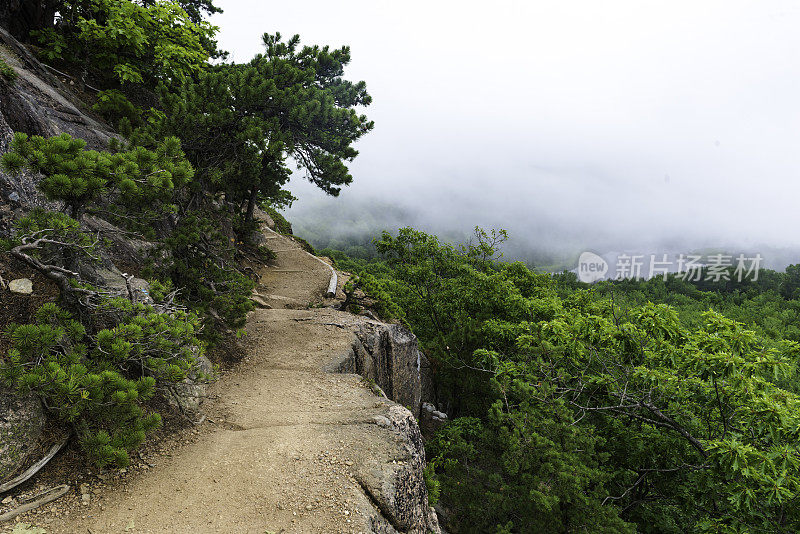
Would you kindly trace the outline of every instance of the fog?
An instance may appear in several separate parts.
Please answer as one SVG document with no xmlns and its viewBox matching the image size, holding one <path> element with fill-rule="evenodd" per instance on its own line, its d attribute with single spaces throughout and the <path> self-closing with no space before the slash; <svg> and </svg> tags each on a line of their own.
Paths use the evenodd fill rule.
<svg viewBox="0 0 800 534">
<path fill-rule="evenodd" d="M 353 231 L 354 214 L 369 211 L 376 227 L 408 224 L 448 235 L 464 234 L 476 225 L 508 229 L 512 256 L 528 250 L 550 251 L 555 257 L 589 251 L 640 250 L 646 253 L 705 247 L 763 249 L 768 264 L 800 263 L 800 210 L 795 208 L 799 192 L 800 72 L 800 6 L 790 1 L 736 2 L 630 1 L 369 2 L 218 0 L 225 13 L 213 19 L 221 27 L 220 44 L 237 61 L 245 61 L 261 50 L 260 35 L 265 32 L 299 33 L 306 44 L 351 45 L 353 58 L 345 77 L 366 82 L 375 102 L 365 110 L 377 127 L 357 144 L 360 154 L 350 167 L 355 181 L 336 198 L 327 198 L 296 174 L 289 187 L 299 199 L 287 215 L 297 228 Z"/>
</svg>

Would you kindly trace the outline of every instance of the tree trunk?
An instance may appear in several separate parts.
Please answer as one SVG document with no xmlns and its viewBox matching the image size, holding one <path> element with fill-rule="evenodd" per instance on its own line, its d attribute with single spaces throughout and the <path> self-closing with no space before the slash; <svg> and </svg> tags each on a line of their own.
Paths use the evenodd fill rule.
<svg viewBox="0 0 800 534">
<path fill-rule="evenodd" d="M 258 193 L 258 187 L 254 185 L 250 192 L 250 196 L 248 200 L 247 211 L 245 217 L 245 222 L 248 223 L 253 220 L 254 211 Z"/>
</svg>

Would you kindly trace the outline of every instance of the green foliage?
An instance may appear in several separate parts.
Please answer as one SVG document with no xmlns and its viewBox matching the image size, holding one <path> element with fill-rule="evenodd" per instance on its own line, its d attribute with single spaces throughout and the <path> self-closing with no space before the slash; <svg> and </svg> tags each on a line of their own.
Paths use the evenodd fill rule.
<svg viewBox="0 0 800 534">
<path fill-rule="evenodd" d="M 56 265 L 66 262 L 71 264 L 78 260 L 93 262 L 96 261 L 98 244 L 93 237 L 82 230 L 78 222 L 65 214 L 58 212 L 50 212 L 36 207 L 32 212 L 15 223 L 15 234 L 5 243 L 8 250 L 24 244 L 36 244 L 35 248 L 27 251 L 30 256 L 45 264 Z"/>
<path fill-rule="evenodd" d="M 800 341 L 800 300 L 794 299 L 794 266 L 789 266 L 784 274 L 762 269 L 757 280 L 740 285 L 719 285 L 702 288 L 701 283 L 684 280 L 677 276 L 669 276 L 666 281 L 659 277 L 648 280 L 627 280 L 599 283 L 594 286 L 596 292 L 605 296 L 613 297 L 619 306 L 624 309 L 643 305 L 650 301 L 667 304 L 679 310 L 679 317 L 683 325 L 698 328 L 704 323 L 702 314 L 712 308 L 730 318 L 746 324 L 760 335 L 770 339 Z M 577 283 L 573 288 L 585 287 L 584 283 Z"/>
<path fill-rule="evenodd" d="M 127 128 L 137 127 L 142 125 L 142 112 L 120 91 L 116 89 L 98 92 L 97 100 L 92 109 L 97 112 L 112 124 L 119 127 L 122 123 Z"/>
<path fill-rule="evenodd" d="M 265 262 L 269 262 L 274 260 L 277 258 L 277 254 L 269 248 L 263 245 L 256 246 L 256 253 L 259 259 Z"/>
<path fill-rule="evenodd" d="M 492 532 L 502 527 L 511 532 L 634 532 L 633 528 L 618 517 L 618 509 L 613 506 L 602 506 L 602 500 L 607 491 L 605 484 L 609 477 L 602 467 L 604 456 L 595 449 L 602 440 L 593 434 L 571 427 L 569 414 L 563 405 L 537 402 L 530 399 L 512 413 L 497 402 L 484 422 L 474 417 L 458 418 L 440 432 L 427 447 L 440 478 L 446 505 L 454 512 L 461 530 L 468 532 Z M 512 401 L 523 400 L 521 395 Z"/>
<path fill-rule="evenodd" d="M 26 168 L 44 175 L 38 186 L 50 200 L 62 200 L 69 206 L 73 217 L 79 217 L 88 203 L 98 200 L 101 194 L 121 213 L 135 211 L 140 216 L 142 210 L 152 208 L 154 204 L 170 203 L 174 188 L 185 186 L 192 178 L 195 172 L 183 155 L 179 140 L 175 138 L 166 138 L 153 150 L 137 147 L 112 153 L 85 149 L 85 141 L 73 138 L 66 134 L 46 139 L 40 136 L 31 136 L 17 132 L 11 144 L 12 150 L 2 156 L 2 166 L 11 173 Z"/>
<path fill-rule="evenodd" d="M 63 241 L 72 243 L 77 246 L 91 249 L 95 243 L 89 236 L 82 232 L 78 221 L 61 212 L 52 212 L 37 208 L 33 212 L 15 222 L 15 234 L 10 240 L 11 245 L 17 245 L 21 243 L 21 238 L 25 236 L 42 236 L 50 239 Z"/>
<path fill-rule="evenodd" d="M 171 279 L 163 280 L 152 278 L 147 280 L 150 286 L 150 294 L 155 302 L 161 302 L 168 294 L 174 290 L 174 285 Z"/>
<path fill-rule="evenodd" d="M 360 313 L 362 305 L 368 305 L 362 301 L 359 305 L 355 296 L 357 290 L 361 290 L 371 300 L 368 304 L 379 316 L 386 320 L 396 319 L 402 322 L 405 316 L 402 308 L 393 301 L 384 281 L 377 278 L 368 272 L 362 270 L 360 274 L 351 276 L 344 286 L 343 291 L 346 297 L 341 306 L 341 310 L 346 310 L 352 313 Z"/>
<path fill-rule="evenodd" d="M 145 412 L 143 403 L 153 395 L 157 384 L 177 382 L 185 378 L 195 364 L 199 346 L 196 334 L 198 325 L 196 317 L 179 312 L 170 315 L 159 313 L 144 305 L 135 305 L 124 299 L 112 299 L 104 302 L 98 313 L 97 323 L 108 322 L 106 326 L 89 330 L 67 312 L 52 303 L 44 305 L 37 311 L 35 324 L 11 326 L 9 334 L 12 348 L 0 364 L 0 380 L 23 393 L 33 392 L 41 398 L 45 406 L 60 420 L 72 427 L 88 457 L 99 466 L 109 465 L 124 466 L 129 462 L 128 453 L 143 442 L 146 433 L 161 424 L 159 414 Z"/>
<path fill-rule="evenodd" d="M 177 2 L 186 12 L 194 23 L 200 23 L 206 15 L 212 15 L 216 13 L 222 13 L 223 10 L 214 5 L 212 0 L 180 0 Z M 155 0 L 141 0 L 141 3 L 146 6 L 152 4 Z"/>
<path fill-rule="evenodd" d="M 9 82 L 13 82 L 17 77 L 17 72 L 0 57 L 0 76 L 4 79 Z"/>
<path fill-rule="evenodd" d="M 213 219 L 206 214 L 189 212 L 182 217 L 172 234 L 164 239 L 164 244 L 171 258 L 171 262 L 166 267 L 166 273 L 176 286 L 182 287 L 184 292 L 183 296 L 197 311 L 208 314 L 221 326 L 228 328 L 240 328 L 244 323 L 247 312 L 254 308 L 250 298 L 255 282 L 237 269 L 234 257 L 236 252 L 235 243 L 229 243 Z M 218 335 L 217 329 L 210 329 L 206 334 L 211 336 Z"/>
<path fill-rule="evenodd" d="M 713 291 L 676 279 L 604 283 L 590 287 L 567 275 L 550 276 L 533 273 L 520 263 L 498 263 L 495 251 L 505 234 L 478 231 L 474 243 L 456 248 L 420 232 L 402 228 L 396 237 L 386 234 L 375 243 L 385 262 L 356 261 L 334 254 L 338 267 L 371 273 L 402 310 L 436 369 L 437 400 L 453 419 L 427 443 L 429 479 L 439 481 L 440 499 L 462 532 L 757 532 L 796 531 L 800 526 L 800 419 L 796 364 L 800 346 L 789 338 L 798 307 L 778 294 L 779 288 L 790 288 L 793 272 Z M 754 327 L 755 331 L 709 307 L 723 309 Z M 670 302 L 674 308 L 647 300 Z"/>
<path fill-rule="evenodd" d="M 85 69 L 104 85 L 121 84 L 141 84 L 152 87 L 161 82 L 171 85 L 181 83 L 204 68 L 214 47 L 213 38 L 216 28 L 198 19 L 196 10 L 193 18 L 176 2 L 145 2 L 144 6 L 129 0 L 67 0 L 61 2 L 58 9 L 60 17 L 52 28 L 44 28 L 34 32 L 41 47 L 44 58 L 51 61 L 58 60 L 76 69 Z M 198 8 L 198 2 L 184 2 Z"/>
<path fill-rule="evenodd" d="M 274 208 L 270 206 L 265 206 L 264 208 L 267 213 L 272 219 L 275 224 L 277 232 L 283 234 L 288 235 L 292 235 L 292 226 L 286 218 L 279 212 Z"/>
<path fill-rule="evenodd" d="M 371 103 L 364 82 L 353 83 L 343 79 L 344 68 L 350 61 L 349 47 L 333 50 L 328 47 L 308 46 L 300 47 L 297 35 L 284 43 L 279 34 L 264 36 L 266 54 L 259 54 L 247 64 L 224 64 L 199 74 L 196 80 L 187 79 L 176 91 L 161 91 L 163 112 L 153 116 L 148 126 L 135 133 L 133 137 L 141 145 L 167 135 L 179 136 L 187 148 L 187 156 L 200 173 L 198 185 L 207 190 L 224 192 L 228 200 L 247 206 L 245 218 L 249 220 L 257 203 L 286 202 L 287 194 L 281 189 L 291 175 L 285 161 L 290 157 L 304 170 L 308 179 L 329 194 L 335 195 L 352 180 L 346 165 L 358 154 L 351 145 L 374 126 L 353 108 Z"/>
<path fill-rule="evenodd" d="M 789 299 L 795 299 L 800 298 L 800 265 L 791 265 L 786 268 L 784 276 L 780 286 L 780 292 L 783 297 Z"/>
<path fill-rule="evenodd" d="M 436 475 L 435 468 L 435 462 L 429 461 L 423 470 L 423 475 L 428 493 L 428 504 L 431 506 L 435 506 L 439 501 L 441 493 L 441 483 Z"/>
<path fill-rule="evenodd" d="M 302 238 L 298 236 L 293 236 L 293 240 L 294 240 L 299 244 L 302 249 L 312 255 L 316 255 L 316 252 L 313 246 L 309 242 Z"/>
</svg>

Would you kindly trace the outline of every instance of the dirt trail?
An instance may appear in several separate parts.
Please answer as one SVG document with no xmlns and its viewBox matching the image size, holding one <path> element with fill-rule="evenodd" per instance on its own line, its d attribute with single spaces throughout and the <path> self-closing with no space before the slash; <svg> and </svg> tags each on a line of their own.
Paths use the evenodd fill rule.
<svg viewBox="0 0 800 534">
<path fill-rule="evenodd" d="M 277 262 L 263 270 L 259 292 L 272 308 L 255 310 L 248 321 L 248 354 L 235 371 L 227 374 L 211 387 L 211 399 L 204 404 L 209 419 L 200 427 L 198 438 L 173 452 L 172 459 L 130 479 L 126 486 L 109 491 L 81 510 L 82 517 L 47 524 L 48 532 L 81 533 L 290 533 L 369 532 L 375 510 L 353 475 L 353 465 L 366 455 L 392 461 L 393 435 L 377 427 L 374 418 L 385 410 L 388 402 L 375 396 L 357 375 L 322 373 L 321 367 L 350 348 L 354 334 L 338 325 L 346 315 L 329 308 L 306 308 L 310 304 L 321 304 L 331 271 L 288 238 L 268 232 L 269 247 L 277 252 Z"/>
</svg>

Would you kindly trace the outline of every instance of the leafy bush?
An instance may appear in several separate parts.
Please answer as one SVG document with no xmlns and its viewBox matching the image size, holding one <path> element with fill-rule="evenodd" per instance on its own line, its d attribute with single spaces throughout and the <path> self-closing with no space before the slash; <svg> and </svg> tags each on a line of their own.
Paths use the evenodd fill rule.
<svg viewBox="0 0 800 534">
<path fill-rule="evenodd" d="M 232 328 L 240 328 L 244 323 L 247 312 L 254 308 L 250 298 L 256 282 L 238 270 L 234 257 L 236 253 L 235 243 L 228 242 L 228 238 L 219 231 L 219 227 L 208 213 L 195 213 L 189 212 L 181 218 L 177 227 L 172 234 L 164 239 L 164 245 L 172 259 L 165 269 L 165 274 L 170 277 L 174 284 L 184 289 L 183 297 L 198 311 L 207 314 L 221 326 Z M 218 329 L 209 329 L 206 335 L 218 335 Z"/>
<path fill-rule="evenodd" d="M 306 240 L 298 236 L 293 236 L 293 238 L 300 246 L 303 250 L 313 255 L 316 255 L 316 252 L 313 246 Z"/>
<path fill-rule="evenodd" d="M 438 503 L 441 493 L 441 484 L 436 475 L 435 468 L 435 462 L 429 461 L 423 470 L 423 475 L 428 493 L 428 503 L 430 506 L 434 506 Z"/>
<path fill-rule="evenodd" d="M 92 77 L 102 81 L 106 86 L 116 84 L 142 84 L 154 88 L 158 83 L 177 84 L 196 74 L 205 67 L 210 54 L 216 28 L 206 22 L 192 19 L 179 4 L 170 2 L 154 2 L 144 6 L 129 0 L 95 0 L 91 2 L 65 0 L 59 8 L 60 16 L 53 28 L 45 28 L 35 32 L 43 57 L 51 61 L 58 60 L 77 70 L 89 71 Z"/>
<path fill-rule="evenodd" d="M 277 232 L 283 234 L 288 235 L 292 235 L 292 226 L 286 218 L 279 212 L 271 206 L 265 206 L 265 210 L 272 219 L 275 224 Z"/>
<path fill-rule="evenodd" d="M 396 319 L 403 322 L 405 315 L 403 309 L 393 300 L 384 282 L 366 271 L 362 270 L 358 275 L 353 275 L 345 284 L 343 290 L 345 297 L 340 309 L 355 313 L 359 313 L 362 307 L 368 304 L 356 298 L 356 291 L 361 290 L 371 301 L 368 306 L 385 320 Z"/>
<path fill-rule="evenodd" d="M 93 106 L 93 110 L 97 112 L 112 124 L 119 127 L 122 121 L 125 120 L 126 130 L 142 125 L 142 111 L 137 107 L 120 91 L 115 89 L 105 91 L 101 91 L 98 95 L 97 100 Z"/>
<path fill-rule="evenodd" d="M 423 233 L 403 228 L 396 237 L 386 234 L 376 243 L 385 263 L 339 260 L 337 264 L 360 268 L 375 277 L 404 315 L 436 369 L 437 400 L 453 419 L 425 445 L 444 503 L 460 532 L 633 532 L 753 532 L 796 531 L 800 526 L 800 414 L 796 367 L 800 346 L 793 341 L 760 335 L 719 313 L 707 311 L 709 303 L 724 306 L 780 337 L 782 321 L 791 321 L 791 302 L 775 305 L 780 280 L 771 280 L 749 310 L 732 307 L 736 292 L 747 291 L 755 300 L 757 288 L 729 288 L 731 298 L 668 281 L 588 287 L 565 276 L 536 275 L 520 263 L 498 263 L 495 247 L 504 234 L 479 232 L 473 244 L 457 248 Z M 680 303 L 686 322 L 672 308 L 645 302 L 654 296 Z M 758 309 L 774 319 L 775 326 L 758 316 Z"/>
<path fill-rule="evenodd" d="M 4 383 L 24 393 L 33 392 L 39 396 L 48 410 L 60 420 L 71 426 L 87 456 L 98 466 L 110 465 L 123 466 L 129 462 L 128 453 L 143 442 L 146 433 L 161 424 L 159 414 L 145 412 L 142 404 L 153 395 L 157 384 L 178 382 L 186 377 L 195 364 L 200 344 L 196 337 L 198 324 L 196 317 L 179 312 L 169 315 L 157 312 L 148 306 L 135 305 L 125 299 L 109 299 L 97 312 L 96 323 L 109 322 L 107 326 L 89 330 L 69 313 L 52 303 L 44 305 L 37 311 L 35 324 L 11 326 L 9 334 L 13 347 L 0 364 L 0 377 Z"/>
</svg>

